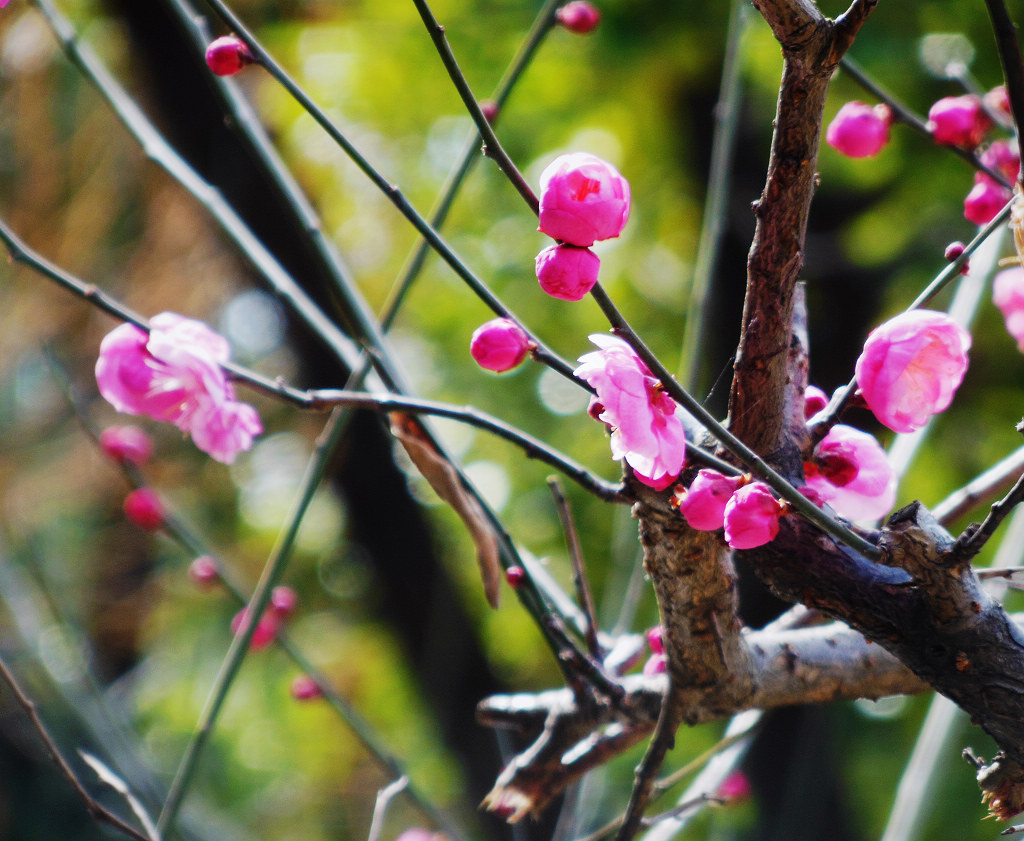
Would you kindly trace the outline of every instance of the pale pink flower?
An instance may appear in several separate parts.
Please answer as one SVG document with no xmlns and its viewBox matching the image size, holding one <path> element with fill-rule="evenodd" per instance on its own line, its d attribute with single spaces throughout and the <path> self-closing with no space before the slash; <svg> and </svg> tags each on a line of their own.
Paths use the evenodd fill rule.
<svg viewBox="0 0 1024 841">
<path fill-rule="evenodd" d="M 872 520 L 882 517 L 892 509 L 895 499 L 896 479 L 884 451 L 873 436 L 849 426 L 835 425 L 815 448 L 812 459 L 804 464 L 806 485 L 802 492 L 819 503 L 826 502 L 840 515 L 850 520 Z M 812 493 L 805 493 L 808 486 Z"/>
<path fill-rule="evenodd" d="M 581 365 L 574 371 L 574 375 L 590 384 L 597 392 L 597 398 L 604 410 L 597 417 L 611 428 L 611 448 L 613 458 L 626 460 L 639 480 L 657 489 L 665 488 L 681 472 L 685 458 L 685 435 L 675 402 L 663 391 L 660 383 L 628 344 L 620 338 L 603 334 L 594 334 L 589 337 L 600 350 L 585 354 L 579 358 Z"/>
<path fill-rule="evenodd" d="M 591 154 L 578 152 L 559 156 L 543 172 L 540 179 L 539 230 L 555 239 L 577 246 L 588 247 L 596 241 L 618 237 L 628 218 L 630 209 L 630 188 L 628 183 L 611 164 Z"/>
<path fill-rule="evenodd" d="M 896 432 L 910 432 L 924 425 L 930 416 L 947 409 L 966 371 L 968 363 L 967 351 L 971 344 L 971 336 L 946 314 L 928 310 L 913 310 L 896 316 L 872 331 L 856 364 L 857 383 L 865 401 L 880 422 Z"/>
<path fill-rule="evenodd" d="M 100 393 L 118 411 L 145 416 L 171 423 L 192 436 L 197 446 L 219 461 L 230 463 L 238 452 L 251 446 L 253 437 L 262 431 L 255 409 L 234 399 L 235 393 L 221 366 L 229 360 L 229 348 L 225 339 L 200 322 L 166 311 L 152 318 L 149 333 L 131 324 L 124 324 L 111 331 L 102 341 L 96 367 L 96 376 Z"/>
<path fill-rule="evenodd" d="M 538 281 L 543 291 L 552 296 L 563 300 L 577 301 L 583 298 L 597 282 L 600 265 L 600 259 L 590 249 L 562 244 L 543 249 L 537 256 L 535 262 L 535 270 Z"/>
<path fill-rule="evenodd" d="M 232 463 L 238 454 L 251 448 L 254 438 L 262 432 L 262 427 L 257 411 L 248 404 L 232 400 L 227 400 L 219 404 L 203 402 L 194 414 L 189 428 L 194 444 L 217 461 L 227 464 Z"/>
<path fill-rule="evenodd" d="M 755 482 L 742 487 L 733 494 L 726 506 L 724 514 L 725 539 L 733 549 L 747 549 L 759 547 L 773 540 L 779 531 L 779 520 L 786 509 L 773 495 L 769 487 L 762 482 Z"/>
<path fill-rule="evenodd" d="M 988 129 L 992 126 L 992 122 L 985 112 L 980 98 L 972 93 L 956 97 L 945 97 L 933 104 L 928 114 L 928 126 L 935 141 L 939 144 L 957 146 L 972 149 L 980 143 Z"/>
<path fill-rule="evenodd" d="M 997 215 L 1010 200 L 1012 196 L 1011 191 L 983 173 L 976 173 L 974 181 L 974 185 L 964 200 L 964 216 L 973 223 L 980 226 L 987 224 Z"/>
<path fill-rule="evenodd" d="M 1004 270 L 996 274 L 993 283 L 993 301 L 1003 314 L 1007 330 L 1017 343 L 1019 349 L 1024 353 L 1024 268 L 1018 266 Z"/>
<path fill-rule="evenodd" d="M 149 460 L 153 452 L 153 443 L 148 434 L 139 427 L 130 425 L 108 427 L 99 434 L 99 443 L 102 450 L 108 457 L 118 462 L 141 466 Z"/>
<path fill-rule="evenodd" d="M 713 469 L 701 469 L 679 502 L 679 511 L 692 528 L 705 531 L 713 531 L 723 527 L 725 509 L 730 497 L 746 482 L 742 476 L 727 476 Z"/>
<path fill-rule="evenodd" d="M 663 653 L 655 653 L 645 661 L 642 671 L 643 676 L 651 676 L 667 672 L 667 655 Z"/>
<path fill-rule="evenodd" d="M 505 372 L 520 365 L 534 346 L 525 330 L 514 321 L 508 318 L 495 318 L 479 326 L 472 335 L 470 346 L 471 355 L 481 367 L 494 372 Z"/>
<path fill-rule="evenodd" d="M 826 129 L 826 142 L 842 154 L 854 158 L 872 157 L 878 154 L 889 140 L 889 128 L 892 118 L 891 110 L 886 104 L 873 106 L 857 101 L 852 101 L 843 105 Z"/>
</svg>

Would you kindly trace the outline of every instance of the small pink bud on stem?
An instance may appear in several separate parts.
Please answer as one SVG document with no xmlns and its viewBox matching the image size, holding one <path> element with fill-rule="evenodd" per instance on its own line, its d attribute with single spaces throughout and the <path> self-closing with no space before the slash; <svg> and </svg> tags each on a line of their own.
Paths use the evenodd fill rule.
<svg viewBox="0 0 1024 841">
<path fill-rule="evenodd" d="M 595 6 L 586 0 L 573 0 L 556 11 L 556 20 L 559 25 L 571 32 L 578 34 L 586 34 L 594 30 L 600 22 L 601 14 Z"/>
<path fill-rule="evenodd" d="M 147 433 L 137 426 L 129 425 L 110 427 L 102 431 L 99 437 L 100 446 L 105 455 L 117 462 L 139 466 L 144 464 L 152 457 L 153 445 Z"/>
<path fill-rule="evenodd" d="M 521 326 L 507 318 L 496 318 L 485 323 L 475 330 L 471 339 L 470 350 L 472 356 L 480 366 L 488 370 L 499 373 L 510 370 L 520 365 L 535 345 Z"/>
<path fill-rule="evenodd" d="M 295 677 L 292 682 L 290 688 L 290 694 L 295 700 L 302 701 L 316 700 L 323 697 L 323 689 L 313 678 L 308 675 L 302 674 Z"/>
<path fill-rule="evenodd" d="M 207 65 L 212 72 L 219 76 L 227 76 L 236 74 L 255 60 L 247 45 L 235 36 L 224 36 L 214 40 L 208 47 L 205 56 Z"/>
<path fill-rule="evenodd" d="M 166 510 L 155 491 L 150 488 L 142 487 L 132 491 L 124 498 L 123 509 L 128 519 L 147 531 L 156 531 L 163 527 L 166 521 Z"/>
<path fill-rule="evenodd" d="M 199 587 L 203 589 L 211 589 L 220 579 L 219 569 L 215 559 L 209 555 L 202 555 L 197 557 L 191 562 L 188 572 L 189 578 Z"/>
</svg>

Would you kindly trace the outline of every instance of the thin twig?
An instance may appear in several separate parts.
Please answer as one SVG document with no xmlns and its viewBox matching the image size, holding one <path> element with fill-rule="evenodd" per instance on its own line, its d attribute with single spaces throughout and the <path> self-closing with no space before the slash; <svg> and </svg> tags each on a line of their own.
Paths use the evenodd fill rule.
<svg viewBox="0 0 1024 841">
<path fill-rule="evenodd" d="M 941 525 L 948 526 L 965 515 L 978 505 L 1000 494 L 1006 494 L 1024 470 L 1024 445 L 977 477 L 965 486 L 954 492 L 932 509 L 933 514 Z"/>
<path fill-rule="evenodd" d="M 96 801 L 88 792 L 78 778 L 60 751 L 39 714 L 34 703 L 23 690 L 4 659 L 0 656 L 0 675 L 12 691 L 17 701 L 28 717 L 33 727 L 43 744 L 50 759 L 81 799 L 92 818 L 121 832 L 136 841 L 156 841 L 124 821 Z"/>
<path fill-rule="evenodd" d="M 957 540 L 953 552 L 959 558 L 965 561 L 969 560 L 978 554 L 1002 522 L 1020 502 L 1024 500 L 1024 475 L 1022 475 L 1007 495 L 1001 500 L 992 505 L 990 512 L 983 522 L 976 527 L 968 527 Z"/>
<path fill-rule="evenodd" d="M 590 656 L 599 661 L 603 660 L 604 653 L 598 639 L 598 625 L 594 601 L 587 577 L 579 536 L 569 503 L 557 477 L 549 477 L 547 481 L 553 496 L 564 534 L 573 570 L 573 578 L 579 604 L 587 618 L 587 626 L 584 633 L 584 637 Z"/>
<path fill-rule="evenodd" d="M 447 71 L 467 110 L 483 140 L 483 154 L 493 159 L 535 215 L 539 212 L 539 201 L 534 193 L 499 141 L 490 122 L 483 113 L 481 107 L 456 59 L 445 34 L 445 28 L 439 23 L 425 0 L 413 0 L 415 5 Z"/>
<path fill-rule="evenodd" d="M 402 776 L 379 790 L 377 796 L 367 837 L 367 841 L 379 841 L 383 826 L 384 818 L 392 800 L 408 786 L 409 782 L 408 777 Z"/>
</svg>

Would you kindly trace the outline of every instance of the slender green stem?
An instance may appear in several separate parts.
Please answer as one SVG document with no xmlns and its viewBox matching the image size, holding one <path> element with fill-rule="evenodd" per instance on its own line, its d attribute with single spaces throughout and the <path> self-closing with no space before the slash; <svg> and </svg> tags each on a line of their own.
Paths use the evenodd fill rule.
<svg viewBox="0 0 1024 841">
<path fill-rule="evenodd" d="M 529 65 L 543 41 L 554 25 L 555 13 L 562 0 L 546 0 L 517 54 L 499 82 L 492 99 L 496 107 L 495 123 L 499 120 L 502 111 L 514 87 Z M 443 226 L 455 198 L 467 174 L 479 156 L 479 150 L 482 139 L 478 131 L 473 131 L 464 146 L 457 163 L 450 172 L 442 189 L 440 198 L 431 213 L 430 225 L 439 231 Z M 381 319 L 382 328 L 386 331 L 392 322 L 409 289 L 421 270 L 430 249 L 430 243 L 421 238 L 403 267 L 383 312 Z"/>
<path fill-rule="evenodd" d="M 483 140 L 483 153 L 494 160 L 510 182 L 535 214 L 539 213 L 539 201 L 523 176 L 500 143 L 491 124 L 484 114 L 463 72 L 459 66 L 445 34 L 445 28 L 437 21 L 426 0 L 413 0 L 431 38 L 452 81 Z"/>
<path fill-rule="evenodd" d="M 284 529 L 270 555 L 247 607 L 248 620 L 232 641 L 179 766 L 158 821 L 158 826 L 162 835 L 173 824 L 187 792 L 193 781 L 199 760 L 249 648 L 260 618 L 269 604 L 272 590 L 279 580 L 290 559 L 300 526 L 318 488 L 339 440 L 341 431 L 340 412 L 335 411 L 330 418 L 312 455 L 301 483 L 299 494 Z"/>
<path fill-rule="evenodd" d="M 711 433 L 738 460 L 767 484 L 796 511 L 840 542 L 870 559 L 879 558 L 878 548 L 830 517 L 800 493 L 781 475 L 768 465 L 761 457 L 733 435 L 674 379 L 671 374 L 639 337 L 611 301 L 599 283 L 590 291 L 613 328 L 613 332 L 628 342 L 640 358 L 660 381 L 665 391 Z"/>
<path fill-rule="evenodd" d="M 715 272 L 724 231 L 731 170 L 738 134 L 742 85 L 740 46 L 751 16 L 747 0 L 734 0 L 730 16 L 719 96 L 714 111 L 715 125 L 706 200 L 683 333 L 683 342 L 678 370 L 680 381 L 691 391 L 698 389 L 700 373 L 700 352 L 704 344 L 706 313 L 711 282 Z"/>
<path fill-rule="evenodd" d="M 497 315 L 522 323 L 515 315 L 464 262 L 438 232 L 407 200 L 399 187 L 388 180 L 368 160 L 322 110 L 273 58 L 236 15 L 220 0 L 205 0 L 208 4 L 248 47 L 256 60 L 318 124 L 349 158 L 386 197 L 465 284 Z M 558 356 L 534 335 L 530 338 L 537 346 L 534 358 L 566 377 L 571 379 L 573 366 Z"/>
</svg>

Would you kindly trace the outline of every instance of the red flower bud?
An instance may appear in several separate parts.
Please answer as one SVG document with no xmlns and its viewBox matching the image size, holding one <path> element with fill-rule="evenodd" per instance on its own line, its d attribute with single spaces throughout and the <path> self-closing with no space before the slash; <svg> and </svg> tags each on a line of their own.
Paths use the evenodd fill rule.
<svg viewBox="0 0 1024 841">
<path fill-rule="evenodd" d="M 577 34 L 585 34 L 594 30 L 600 22 L 601 14 L 595 6 L 586 0 L 573 0 L 556 11 L 556 22 L 567 30 Z"/>
<path fill-rule="evenodd" d="M 132 491 L 125 498 L 123 505 L 124 513 L 132 522 L 149 531 L 156 531 L 165 525 L 166 511 L 156 492 L 149 488 L 143 487 Z"/>
<path fill-rule="evenodd" d="M 223 36 L 215 40 L 208 46 L 205 57 L 209 69 L 215 74 L 221 76 L 227 76 L 236 74 L 246 66 L 254 62 L 254 58 L 248 47 L 236 36 Z"/>
</svg>

